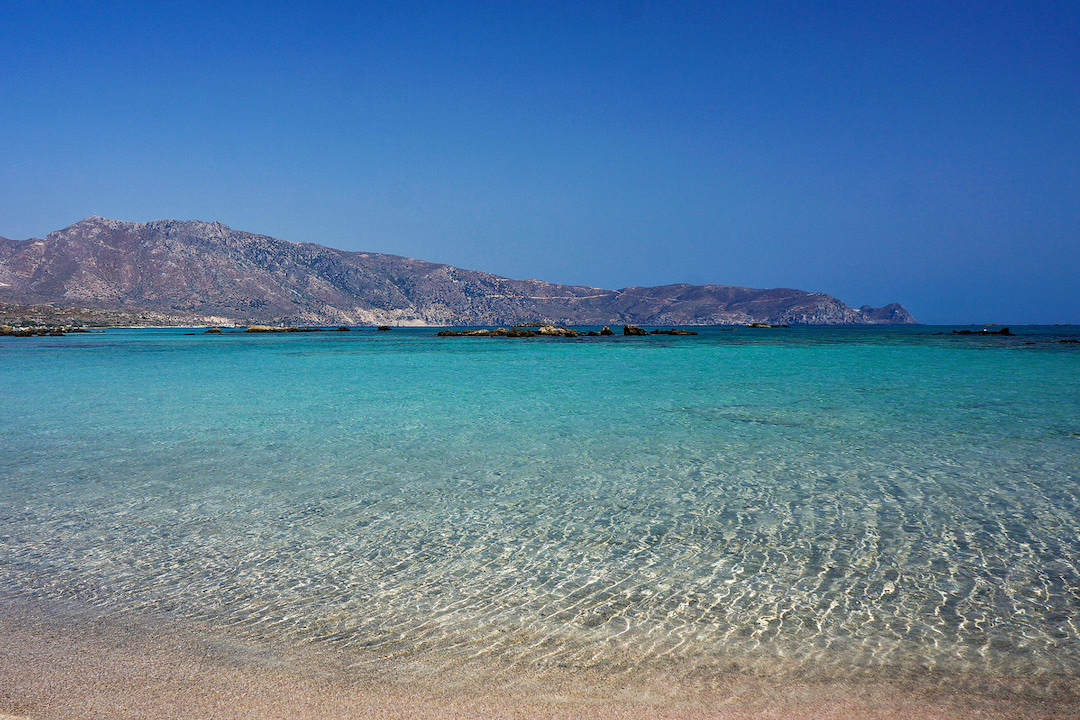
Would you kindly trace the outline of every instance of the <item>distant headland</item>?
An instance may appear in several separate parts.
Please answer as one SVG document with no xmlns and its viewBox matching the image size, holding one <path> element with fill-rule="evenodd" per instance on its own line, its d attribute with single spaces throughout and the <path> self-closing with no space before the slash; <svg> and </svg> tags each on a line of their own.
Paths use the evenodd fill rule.
<svg viewBox="0 0 1080 720">
<path fill-rule="evenodd" d="M 160 220 L 141 224 L 91 217 L 41 238 L 19 241 L 0 238 L 0 303 L 5 313 L 58 314 L 69 324 L 81 318 L 95 319 L 94 324 L 152 325 L 302 325 L 497 326 L 538 320 L 559 325 L 848 325 L 917 323 L 901 304 L 854 308 L 829 295 L 793 289 L 756 289 L 732 286 L 679 284 L 653 287 L 629 287 L 616 290 L 555 284 L 533 279 L 515 280 L 473 270 L 381 253 L 343 251 L 311 243 L 296 243 L 230 229 L 218 222 Z"/>
</svg>

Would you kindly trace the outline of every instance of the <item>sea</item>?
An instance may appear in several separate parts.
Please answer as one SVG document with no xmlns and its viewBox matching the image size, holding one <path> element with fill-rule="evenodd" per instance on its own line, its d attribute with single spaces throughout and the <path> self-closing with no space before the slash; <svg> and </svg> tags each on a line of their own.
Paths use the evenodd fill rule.
<svg viewBox="0 0 1080 720">
<path fill-rule="evenodd" d="M 538 338 L 437 337 L 432 327 L 262 334 L 181 329 L 111 329 L 60 337 L 0 338 L 0 607 L 34 607 L 57 618 L 128 618 L 178 629 L 209 628 L 252 643 L 300 647 L 335 658 L 343 673 L 386 680 L 580 672 L 624 682 L 659 677 L 708 688 L 737 676 L 789 682 L 893 682 L 929 678 L 933 683 L 1049 696 L 1080 694 L 1080 326 L 988 327 L 869 326 L 865 327 L 695 328 L 697 336 Z"/>
</svg>

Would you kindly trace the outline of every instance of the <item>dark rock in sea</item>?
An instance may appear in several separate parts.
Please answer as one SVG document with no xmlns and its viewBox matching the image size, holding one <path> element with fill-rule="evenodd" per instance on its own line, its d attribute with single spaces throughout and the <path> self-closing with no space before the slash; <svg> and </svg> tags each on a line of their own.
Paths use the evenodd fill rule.
<svg viewBox="0 0 1080 720">
<path fill-rule="evenodd" d="M 753 322 L 746 325 L 746 327 L 751 328 L 783 328 L 790 327 L 787 325 L 781 325 L 762 323 Z"/>
<path fill-rule="evenodd" d="M 435 334 L 438 337 L 491 337 L 500 335 L 505 336 L 508 331 L 504 328 L 499 328 L 494 331 L 488 329 L 479 328 L 461 331 L 455 330 L 443 330 Z"/>
<path fill-rule="evenodd" d="M 985 328 L 980 331 L 962 330 L 956 331 L 958 330 L 951 331 L 956 335 L 994 335 L 1011 336 L 1013 335 L 1008 327 L 1004 327 L 997 331 L 991 331 Z"/>
<path fill-rule="evenodd" d="M 652 335 L 697 335 L 698 333 L 694 331 L 690 331 L 682 329 L 673 328 L 669 330 L 655 330 L 650 333 Z"/>
<path fill-rule="evenodd" d="M 1064 344 L 1080 344 L 1080 340 L 1074 339 L 1063 339 L 1056 342 Z"/>
<path fill-rule="evenodd" d="M 510 329 L 499 327 L 492 330 L 480 328 L 461 331 L 451 330 L 444 330 L 435 334 L 439 337 L 495 337 L 528 338 L 540 336 L 555 337 L 574 337 L 578 335 L 577 331 L 564 327 L 541 323 L 530 323 L 521 325 L 517 325 Z"/>
<path fill-rule="evenodd" d="M 592 330 L 589 331 L 584 334 L 589 337 L 596 337 L 600 336 L 600 333 L 596 331 Z"/>
<path fill-rule="evenodd" d="M 309 327 L 296 327 L 292 326 L 278 327 L 262 325 L 248 325 L 243 332 L 247 333 L 297 333 L 322 332 L 323 328 Z"/>
<path fill-rule="evenodd" d="M 389 326 L 385 325 L 381 325 L 376 328 L 377 331 L 384 332 L 390 331 L 393 329 Z"/>
<path fill-rule="evenodd" d="M 602 330 L 599 333 L 599 335 L 604 336 L 613 336 L 615 333 L 608 326 L 604 326 Z"/>
<path fill-rule="evenodd" d="M 15 327 L 8 325 L 2 325 L 0 328 L 0 336 L 21 337 L 44 336 L 63 336 L 67 332 L 76 332 L 73 329 L 48 326 L 22 327 Z"/>
<path fill-rule="evenodd" d="M 509 332 L 502 328 L 498 328 L 495 332 L 498 336 L 521 337 L 529 337 L 529 335 L 514 334 L 514 331 L 519 331 L 527 329 L 535 335 L 569 337 L 574 337 L 578 335 L 577 331 L 562 326 L 558 326 L 548 322 L 543 322 L 534 321 L 515 324 Z"/>
<path fill-rule="evenodd" d="M 520 327 L 515 327 L 510 329 L 498 328 L 492 333 L 495 336 L 519 338 L 535 337 L 538 333 L 536 331 Z"/>
<path fill-rule="evenodd" d="M 341 332 L 349 332 L 350 328 L 345 326 L 341 326 L 336 328 L 336 331 Z"/>
<path fill-rule="evenodd" d="M 623 326 L 623 336 L 647 336 L 649 332 L 637 326 L 628 324 Z"/>
<path fill-rule="evenodd" d="M 560 326 L 549 324 L 544 324 L 537 327 L 537 334 L 545 336 L 572 337 L 578 336 L 578 332 L 572 329 Z"/>
<path fill-rule="evenodd" d="M 204 334 L 221 334 L 222 332 L 221 328 L 216 327 L 212 327 L 204 331 Z"/>
</svg>

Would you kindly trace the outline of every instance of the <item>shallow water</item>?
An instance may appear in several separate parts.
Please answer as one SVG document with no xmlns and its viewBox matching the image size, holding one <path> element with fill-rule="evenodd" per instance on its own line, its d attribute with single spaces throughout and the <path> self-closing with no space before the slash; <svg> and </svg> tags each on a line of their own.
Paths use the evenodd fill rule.
<svg viewBox="0 0 1080 720">
<path fill-rule="evenodd" d="M 954 336 L 948 328 L 703 329 L 698 337 L 535 339 L 435 338 L 433 329 L 291 335 L 197 334 L 173 330 L 120 330 L 58 338 L 0 338 L 0 596 L 21 603 L 80 603 L 113 618 L 127 614 L 224 627 L 239 636 L 332 649 L 359 672 L 403 663 L 437 668 L 474 660 L 493 672 L 567 667 L 629 677 L 661 671 L 703 678 L 733 672 L 840 681 L 926 676 L 1018 678 L 1076 688 L 1080 661 L 1080 346 L 1056 341 L 1080 337 L 1080 328 L 1014 328 L 1015 337 Z"/>
</svg>

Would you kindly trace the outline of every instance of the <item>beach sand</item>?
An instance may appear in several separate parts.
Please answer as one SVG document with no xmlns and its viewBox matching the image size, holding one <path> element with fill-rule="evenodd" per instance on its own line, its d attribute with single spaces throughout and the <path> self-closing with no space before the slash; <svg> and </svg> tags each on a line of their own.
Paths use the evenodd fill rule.
<svg viewBox="0 0 1080 720">
<path fill-rule="evenodd" d="M 129 621 L 59 618 L 5 605 L 0 616 L 0 717 L 48 719 L 182 719 L 253 718 L 334 719 L 355 718 L 448 720 L 452 719 L 577 718 L 598 720 L 699 718 L 886 719 L 964 720 L 978 718 L 1077 718 L 1076 693 L 1015 694 L 1006 684 L 967 690 L 926 683 L 780 683 L 748 674 L 690 688 L 685 681 L 661 674 L 627 680 L 570 671 L 540 674 L 521 671 L 511 680 L 490 681 L 480 667 L 460 667 L 419 680 L 414 666 L 398 678 L 365 676 L 321 650 L 275 647 L 234 639 L 206 628 L 205 634 L 169 631 Z"/>
</svg>

